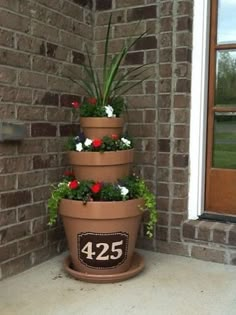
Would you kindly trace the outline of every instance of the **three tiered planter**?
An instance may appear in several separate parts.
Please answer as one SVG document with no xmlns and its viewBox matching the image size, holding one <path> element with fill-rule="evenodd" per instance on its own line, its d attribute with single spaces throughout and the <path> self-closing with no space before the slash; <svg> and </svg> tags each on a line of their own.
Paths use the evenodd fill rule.
<svg viewBox="0 0 236 315">
<path fill-rule="evenodd" d="M 92 201 L 85 204 L 81 201 L 62 199 L 60 203 L 59 212 L 62 218 L 68 243 L 70 254 L 65 260 L 64 264 L 65 268 L 69 274 L 78 279 L 93 282 L 113 282 L 127 279 L 139 273 L 144 268 L 144 262 L 142 256 L 134 251 L 139 227 L 142 215 L 142 208 L 144 204 L 144 199 L 136 199 L 121 201 Z M 133 160 L 133 149 L 108 152 L 69 152 L 69 161 L 72 166 L 74 174 L 77 180 L 93 180 L 101 182 L 109 182 L 114 183 L 119 179 L 129 175 L 131 171 Z M 117 118 L 101 118 L 102 122 L 98 123 L 99 118 L 95 118 L 96 122 L 96 129 L 94 134 L 86 120 L 86 127 L 84 127 L 82 118 L 82 126 L 86 137 L 92 139 L 117 133 L 121 136 L 123 120 L 118 119 L 120 131 L 110 129 L 109 125 L 115 120 L 115 124 L 117 127 Z M 97 129 L 100 123 L 103 131 Z M 107 128 L 104 135 L 104 125 Z"/>
</svg>

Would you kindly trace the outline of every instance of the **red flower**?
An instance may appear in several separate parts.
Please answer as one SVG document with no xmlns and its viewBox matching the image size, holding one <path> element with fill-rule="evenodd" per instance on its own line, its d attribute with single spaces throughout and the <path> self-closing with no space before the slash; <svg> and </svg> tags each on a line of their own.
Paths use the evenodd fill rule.
<svg viewBox="0 0 236 315">
<path fill-rule="evenodd" d="M 118 140 L 118 138 L 119 138 L 117 134 L 112 134 L 111 137 L 113 140 Z"/>
<path fill-rule="evenodd" d="M 68 170 L 67 169 L 64 173 L 64 176 L 70 177 L 74 177 L 74 176 L 73 172 L 72 172 Z"/>
<path fill-rule="evenodd" d="M 76 189 L 79 185 L 79 184 L 77 180 L 74 180 L 69 183 L 69 188 L 73 190 L 74 189 Z"/>
<path fill-rule="evenodd" d="M 102 140 L 100 139 L 94 139 L 92 143 L 92 144 L 94 148 L 99 148 L 102 144 Z"/>
<path fill-rule="evenodd" d="M 74 101 L 73 100 L 72 105 L 75 109 L 79 108 L 80 104 L 78 101 Z"/>
<path fill-rule="evenodd" d="M 97 99 L 93 97 L 89 98 L 88 97 L 88 102 L 93 105 L 96 105 L 97 101 Z"/>
<path fill-rule="evenodd" d="M 94 184 L 91 188 L 92 192 L 96 194 L 97 192 L 98 194 L 101 190 L 102 186 L 102 184 L 98 182 Z"/>
</svg>

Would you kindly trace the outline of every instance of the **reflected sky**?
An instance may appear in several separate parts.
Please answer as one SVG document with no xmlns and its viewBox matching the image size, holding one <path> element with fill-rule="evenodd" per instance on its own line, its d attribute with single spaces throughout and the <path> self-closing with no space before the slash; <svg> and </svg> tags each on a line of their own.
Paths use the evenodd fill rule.
<svg viewBox="0 0 236 315">
<path fill-rule="evenodd" d="M 218 44 L 232 43 L 236 43 L 236 17 L 235 19 L 236 11 L 236 0 L 219 0 L 218 15 L 218 36 L 217 40 Z"/>
</svg>

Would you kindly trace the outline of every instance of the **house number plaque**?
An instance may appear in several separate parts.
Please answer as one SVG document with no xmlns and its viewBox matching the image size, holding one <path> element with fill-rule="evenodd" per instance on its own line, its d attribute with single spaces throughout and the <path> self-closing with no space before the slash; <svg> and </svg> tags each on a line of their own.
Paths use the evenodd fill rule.
<svg viewBox="0 0 236 315">
<path fill-rule="evenodd" d="M 89 267 L 98 269 L 109 268 L 114 268 L 119 265 L 123 263 L 127 258 L 128 238 L 128 234 L 123 232 L 111 233 L 97 233 L 87 232 L 78 234 L 77 238 L 78 250 L 78 257 L 81 263 L 82 263 Z"/>
</svg>

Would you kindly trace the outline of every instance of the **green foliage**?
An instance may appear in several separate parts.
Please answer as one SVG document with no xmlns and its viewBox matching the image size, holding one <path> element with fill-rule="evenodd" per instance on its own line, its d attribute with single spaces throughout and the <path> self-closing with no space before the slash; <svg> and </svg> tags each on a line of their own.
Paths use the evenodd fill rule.
<svg viewBox="0 0 236 315">
<path fill-rule="evenodd" d="M 143 73 L 145 65 L 135 66 L 122 72 L 121 69 L 122 64 L 131 48 L 142 38 L 148 33 L 146 31 L 134 38 L 128 38 L 128 40 L 124 42 L 123 46 L 119 52 L 113 55 L 109 53 L 111 26 L 112 14 L 109 19 L 104 47 L 104 57 L 102 71 L 102 77 L 100 78 L 98 70 L 92 65 L 92 57 L 87 46 L 86 51 L 88 63 L 83 65 L 85 73 L 85 78 L 78 81 L 73 79 L 72 80 L 81 86 L 87 96 L 96 99 L 96 106 L 89 104 L 86 99 L 79 108 L 80 116 L 83 117 L 105 117 L 107 116 L 104 110 L 105 105 L 110 105 L 114 108 L 114 116 L 119 117 L 126 107 L 126 105 L 122 96 L 127 92 L 148 78 L 138 79 Z"/>
<path fill-rule="evenodd" d="M 93 141 L 89 139 L 86 139 L 82 136 L 78 136 L 73 138 L 69 138 L 67 147 L 68 149 L 73 151 L 94 152 L 104 152 L 113 151 L 128 150 L 133 148 L 133 143 L 131 139 L 123 137 L 119 139 L 117 135 L 112 135 L 111 137 L 107 136 L 103 136 L 105 137 L 101 138 L 94 139 Z M 90 140 L 91 141 L 91 145 L 86 145 L 86 140 Z M 100 144 L 95 146 L 95 142 L 100 139 Z M 81 144 L 80 150 L 77 149 L 77 144 Z"/>
<path fill-rule="evenodd" d="M 49 216 L 49 225 L 55 224 L 57 217 L 58 209 L 61 199 L 65 199 L 78 200 L 84 202 L 84 203 L 96 201 L 116 201 L 129 200 L 139 198 L 144 198 L 145 208 L 140 210 L 149 211 L 149 220 L 147 224 L 147 236 L 151 238 L 153 235 L 153 229 L 157 221 L 157 212 L 155 198 L 146 185 L 144 181 L 135 176 L 127 177 L 113 184 L 111 183 L 99 183 L 92 181 L 78 181 L 71 176 L 65 176 L 62 181 L 57 186 L 53 186 L 53 190 L 50 198 L 48 202 Z"/>
</svg>

